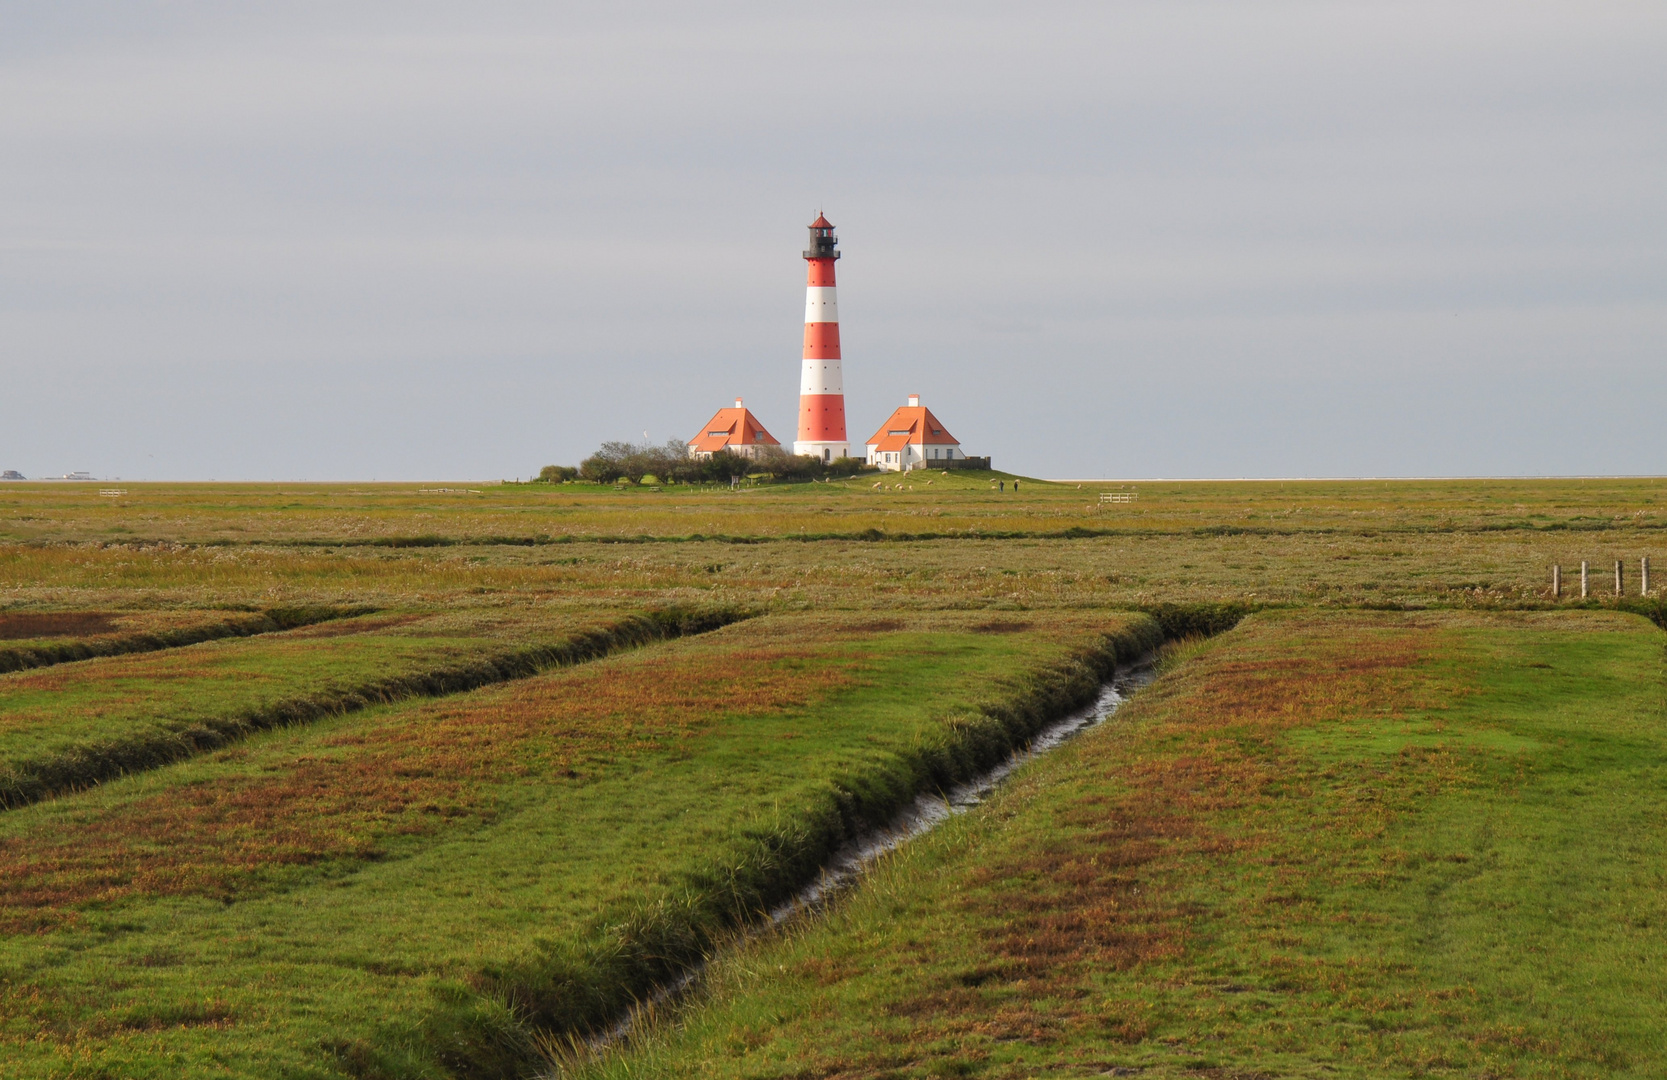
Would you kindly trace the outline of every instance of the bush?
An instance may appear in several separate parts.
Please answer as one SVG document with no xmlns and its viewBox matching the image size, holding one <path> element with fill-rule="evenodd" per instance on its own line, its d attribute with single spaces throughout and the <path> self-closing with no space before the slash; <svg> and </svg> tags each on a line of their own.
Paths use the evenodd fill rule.
<svg viewBox="0 0 1667 1080">
<path fill-rule="evenodd" d="M 753 473 L 767 473 L 779 481 L 804 481 L 850 476 L 871 468 L 861 459 L 845 457 L 829 462 L 806 455 L 793 455 L 779 446 L 759 446 L 750 459 L 727 449 L 701 459 L 689 456 L 687 444 L 675 439 L 659 446 L 615 441 L 604 442 L 596 452 L 584 460 L 576 470 L 549 465 L 538 478 L 551 483 L 576 477 L 596 483 L 610 483 L 625 480 L 638 485 L 649 475 L 661 483 L 729 483 Z"/>
<path fill-rule="evenodd" d="M 755 467 L 751 461 L 728 450 L 720 451 L 704 459 L 690 457 L 686 443 L 674 439 L 660 446 L 612 441 L 603 443 L 597 452 L 584 460 L 575 472 L 580 478 L 597 483 L 611 483 L 623 479 L 637 485 L 650 475 L 662 484 L 682 483 L 728 483 L 753 471 Z"/>
<path fill-rule="evenodd" d="M 698 470 L 691 467 L 699 464 L 689 457 L 687 444 L 680 440 L 672 439 L 658 448 L 645 444 L 636 449 L 644 471 L 663 483 L 687 482 L 698 479 Z"/>
<path fill-rule="evenodd" d="M 702 460 L 691 460 L 690 464 L 699 481 L 715 483 L 730 483 L 748 475 L 755 467 L 752 460 L 725 449 L 717 452 Z"/>
<path fill-rule="evenodd" d="M 634 449 L 629 443 L 613 441 L 603 443 L 597 452 L 583 460 L 579 467 L 580 476 L 585 480 L 598 483 L 612 483 L 626 475 L 625 462 Z"/>
<path fill-rule="evenodd" d="M 795 455 L 778 446 L 760 447 L 754 459 L 756 471 L 769 472 L 776 480 L 792 482 L 851 476 L 869 468 L 863 459 L 843 457 L 830 462 L 807 455 Z"/>
<path fill-rule="evenodd" d="M 579 469 L 573 467 L 553 465 L 546 465 L 540 471 L 536 480 L 546 483 L 562 483 L 579 479 Z"/>
</svg>

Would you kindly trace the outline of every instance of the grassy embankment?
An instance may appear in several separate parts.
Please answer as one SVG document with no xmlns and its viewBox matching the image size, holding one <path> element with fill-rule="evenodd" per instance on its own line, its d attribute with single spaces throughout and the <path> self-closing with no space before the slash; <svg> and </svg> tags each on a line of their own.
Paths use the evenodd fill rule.
<svg viewBox="0 0 1667 1080">
<path fill-rule="evenodd" d="M 995 759 L 1039 724 L 1089 696 L 1113 660 L 1153 644 L 1157 626 L 1141 616 L 1054 619 L 1037 625 L 937 614 L 903 619 L 777 616 L 440 701 L 386 706 L 256 736 L 227 751 L 0 816 L 0 1047 L 14 1076 L 510 1076 L 541 1059 L 540 1043 L 599 1023 L 702 954 L 733 927 L 814 874 L 826 852 L 859 825 L 883 819 L 925 786 L 949 782 Z"/>
<path fill-rule="evenodd" d="M 369 610 L 314 605 L 303 607 L 278 607 L 256 612 L 200 611 L 100 611 L 0 612 L 0 674 L 92 658 L 175 648 L 223 638 L 252 636 L 305 626 L 358 614 Z"/>
<path fill-rule="evenodd" d="M 217 641 L 186 648 L 0 676 L 0 808 L 16 807 L 41 798 L 187 758 L 269 728 L 291 725 L 406 697 L 453 693 L 604 655 L 615 650 L 724 624 L 742 614 L 729 609 L 669 609 L 604 618 L 552 609 L 522 608 L 453 614 L 407 613 L 350 618 L 251 640 Z"/>
<path fill-rule="evenodd" d="M 1667 685 L 1661 632 L 1633 616 L 1596 614 L 1322 614 L 1264 613 L 1200 649 L 1108 724 L 1031 767 L 992 802 L 887 859 L 833 916 L 746 947 L 715 967 L 700 1005 L 603 1061 L 575 1066 L 585 1076 L 775 1077 L 1120 1075 L 1653 1077 L 1667 1056 L 1667 909 L 1661 869 L 1667 862 Z"/>
</svg>

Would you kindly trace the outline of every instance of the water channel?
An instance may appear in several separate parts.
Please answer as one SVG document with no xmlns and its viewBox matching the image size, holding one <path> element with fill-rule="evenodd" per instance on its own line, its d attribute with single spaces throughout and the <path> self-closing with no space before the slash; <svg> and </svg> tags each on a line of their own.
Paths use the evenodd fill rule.
<svg viewBox="0 0 1667 1080">
<path fill-rule="evenodd" d="M 807 908 L 812 908 L 849 885 L 878 857 L 929 831 L 951 817 L 979 805 L 1016 770 L 1111 716 L 1133 692 L 1150 683 L 1155 676 L 1151 657 L 1117 672 L 1102 687 L 1094 702 L 1049 725 L 993 769 L 944 793 L 922 793 L 912 804 L 883 827 L 853 839 L 833 854 L 819 878 L 770 913 L 771 925 Z"/>
<path fill-rule="evenodd" d="M 1155 679 L 1154 658 L 1150 655 L 1118 671 L 1101 688 L 1094 702 L 1051 724 L 989 771 L 946 792 L 924 793 L 884 826 L 853 839 L 835 852 L 817 879 L 770 912 L 767 921 L 750 930 L 749 937 L 792 918 L 817 911 L 840 893 L 857 883 L 865 869 L 882 855 L 927 832 L 952 817 L 979 805 L 1021 766 L 1053 750 L 1084 731 L 1106 720 L 1136 691 Z M 700 978 L 704 964 L 659 991 L 611 1029 L 589 1041 L 592 1053 L 615 1045 L 629 1035 L 645 1009 L 652 1011 L 683 996 Z"/>
</svg>

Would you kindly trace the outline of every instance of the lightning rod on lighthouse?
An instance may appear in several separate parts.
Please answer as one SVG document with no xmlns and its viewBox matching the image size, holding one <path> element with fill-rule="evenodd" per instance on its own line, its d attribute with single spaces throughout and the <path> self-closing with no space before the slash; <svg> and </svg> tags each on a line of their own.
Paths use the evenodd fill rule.
<svg viewBox="0 0 1667 1080">
<path fill-rule="evenodd" d="M 807 292 L 799 419 L 794 454 L 814 456 L 826 461 L 848 456 L 835 281 L 835 262 L 839 257 L 834 227 L 821 213 L 810 226 L 809 248 L 802 253 L 807 263 Z"/>
</svg>

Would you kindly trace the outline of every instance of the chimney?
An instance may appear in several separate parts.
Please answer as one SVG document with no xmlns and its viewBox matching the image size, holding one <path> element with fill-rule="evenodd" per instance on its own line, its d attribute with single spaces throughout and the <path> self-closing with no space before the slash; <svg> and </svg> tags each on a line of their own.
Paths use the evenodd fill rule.
<svg viewBox="0 0 1667 1080">
<path fill-rule="evenodd" d="M 908 406 L 912 408 L 920 406 L 920 399 L 918 394 L 911 394 L 908 398 Z"/>
<path fill-rule="evenodd" d="M 735 400 L 735 408 L 739 409 L 743 407 L 743 399 L 738 396 Z"/>
</svg>

